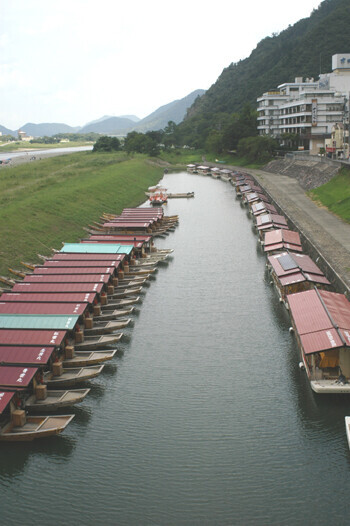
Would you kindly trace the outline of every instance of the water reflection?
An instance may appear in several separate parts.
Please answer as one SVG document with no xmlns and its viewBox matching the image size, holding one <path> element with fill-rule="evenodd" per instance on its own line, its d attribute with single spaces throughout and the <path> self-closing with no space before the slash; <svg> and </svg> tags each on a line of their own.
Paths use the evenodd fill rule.
<svg viewBox="0 0 350 526">
<path fill-rule="evenodd" d="M 26 465 L 33 457 L 44 458 L 49 462 L 55 461 L 66 462 L 70 457 L 76 445 L 76 440 L 72 437 L 67 435 L 68 428 L 60 435 L 39 439 L 30 442 L 6 443 L 2 443 L 0 451 L 0 485 L 7 485 L 25 470 Z"/>
</svg>

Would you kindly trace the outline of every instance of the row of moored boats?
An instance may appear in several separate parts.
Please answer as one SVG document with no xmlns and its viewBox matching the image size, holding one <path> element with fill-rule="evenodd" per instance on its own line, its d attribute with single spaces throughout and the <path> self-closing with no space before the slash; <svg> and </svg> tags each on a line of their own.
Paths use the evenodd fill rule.
<svg viewBox="0 0 350 526">
<path fill-rule="evenodd" d="M 235 187 L 237 195 L 248 208 L 254 222 L 259 239 L 267 258 L 267 265 L 271 278 L 271 282 L 275 287 L 281 301 L 289 312 L 292 325 L 290 331 L 294 333 L 300 352 L 300 368 L 305 370 L 312 389 L 315 393 L 337 394 L 350 393 L 350 303 L 345 294 L 338 293 L 327 277 L 312 259 L 303 249 L 299 233 L 290 229 L 286 218 L 277 211 L 271 200 L 250 174 L 232 172 L 229 180 Z M 346 417 L 348 438 L 350 443 L 350 418 Z M 208 166 L 207 171 L 203 175 L 212 175 Z M 192 165 L 188 170 L 193 171 Z"/>
<path fill-rule="evenodd" d="M 173 250 L 158 250 L 154 244 L 155 237 L 166 237 L 178 224 L 178 216 L 166 217 L 162 208 L 126 208 L 119 216 L 105 214 L 100 222 L 89 225 L 87 237 L 76 243 L 66 243 L 49 258 L 39 255 L 42 262 L 38 264 L 22 262 L 23 270 L 10 269 L 13 277 L 1 277 L 2 291 L 0 298 L 0 440 L 12 441 L 27 440 L 61 433 L 73 418 L 74 414 L 60 414 L 61 410 L 83 401 L 90 389 L 86 387 L 86 382 L 102 373 L 104 362 L 113 359 L 117 351 L 116 343 L 123 338 L 122 330 L 133 323 L 133 313 L 143 288 L 154 274 L 160 262 L 166 261 Z"/>
</svg>

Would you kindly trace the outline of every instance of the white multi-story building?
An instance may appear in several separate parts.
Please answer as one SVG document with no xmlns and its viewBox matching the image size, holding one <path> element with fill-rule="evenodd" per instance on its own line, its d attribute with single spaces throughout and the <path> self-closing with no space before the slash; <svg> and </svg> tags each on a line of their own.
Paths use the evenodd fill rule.
<svg viewBox="0 0 350 526">
<path fill-rule="evenodd" d="M 297 134 L 299 138 L 299 146 L 317 155 L 325 145 L 325 140 L 330 138 L 333 126 L 338 123 L 342 123 L 344 131 L 343 147 L 339 152 L 340 156 L 349 157 L 348 139 L 350 76 L 350 54 L 337 54 L 332 57 L 332 73 L 321 74 L 319 80 L 296 78 L 294 83 L 286 83 L 279 85 L 276 90 L 267 92 L 257 99 L 258 105 L 258 132 L 262 135 L 266 134 L 283 140 L 287 134 Z"/>
</svg>

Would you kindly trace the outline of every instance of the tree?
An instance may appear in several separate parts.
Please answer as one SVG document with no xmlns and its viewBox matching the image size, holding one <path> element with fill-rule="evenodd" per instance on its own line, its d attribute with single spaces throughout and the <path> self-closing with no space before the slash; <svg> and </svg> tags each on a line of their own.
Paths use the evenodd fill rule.
<svg viewBox="0 0 350 526">
<path fill-rule="evenodd" d="M 93 148 L 93 152 L 99 151 L 103 151 L 107 152 L 116 151 L 120 150 L 121 147 L 119 139 L 117 137 L 101 136 L 96 142 Z"/>
<path fill-rule="evenodd" d="M 256 136 L 254 137 L 248 137 L 240 140 L 238 144 L 237 152 L 240 157 L 244 157 L 250 162 L 257 162 L 261 163 L 268 162 L 271 158 L 278 147 L 278 142 L 274 139 L 270 137 L 266 136 Z"/>
</svg>

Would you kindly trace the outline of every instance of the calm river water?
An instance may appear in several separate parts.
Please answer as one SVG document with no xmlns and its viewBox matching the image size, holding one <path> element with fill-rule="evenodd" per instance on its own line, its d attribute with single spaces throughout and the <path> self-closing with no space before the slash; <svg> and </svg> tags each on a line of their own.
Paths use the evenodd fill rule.
<svg viewBox="0 0 350 526">
<path fill-rule="evenodd" d="M 350 457 L 345 434 L 344 416 L 350 413 L 349 398 L 314 397 L 298 364 L 299 360 L 294 339 L 288 332 L 290 322 L 265 274 L 265 261 L 245 208 L 237 200 L 232 186 L 219 180 L 182 173 L 166 175 L 163 181 L 171 192 L 195 191 L 195 199 L 170 199 L 165 213 L 180 215 L 179 227 L 165 239 L 157 240 L 157 247 L 175 248 L 172 261 L 161 266 L 147 289 L 133 328 L 126 330 L 130 337 L 119 345 L 120 354 L 91 385 L 93 389 L 85 402 L 75 409 L 76 417 L 62 436 L 31 444 L 0 446 L 0 523 L 9 526 L 21 524 L 50 525 L 310 525 L 349 524 L 348 510 Z"/>
</svg>

